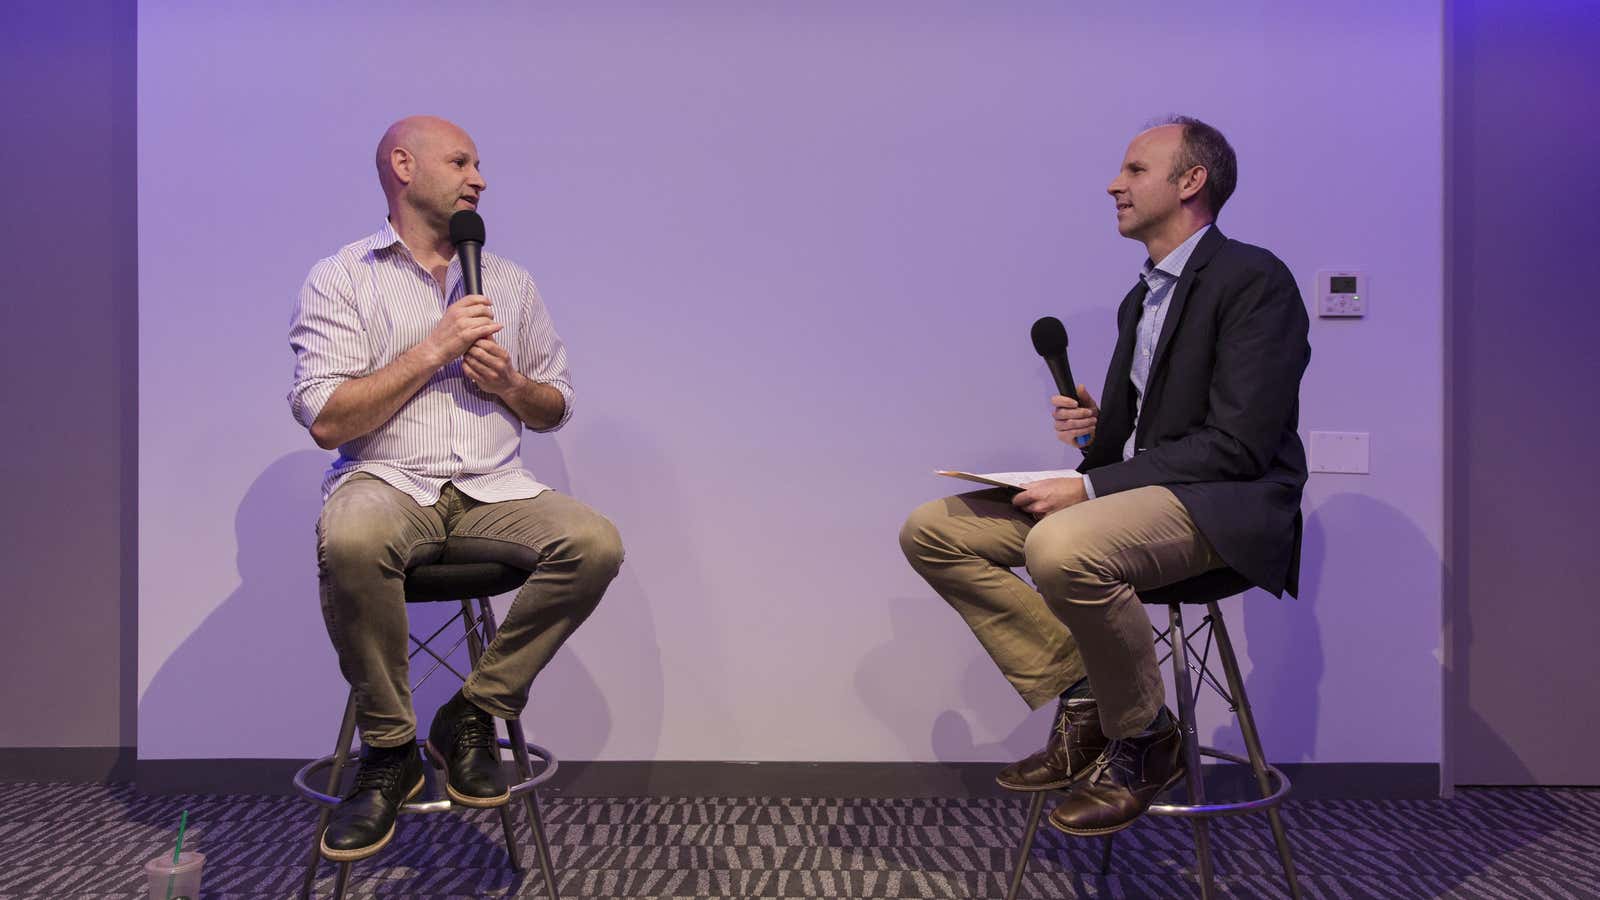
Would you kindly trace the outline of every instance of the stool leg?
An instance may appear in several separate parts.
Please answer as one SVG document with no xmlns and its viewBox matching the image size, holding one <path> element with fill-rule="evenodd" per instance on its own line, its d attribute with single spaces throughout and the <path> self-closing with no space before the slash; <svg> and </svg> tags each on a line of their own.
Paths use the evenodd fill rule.
<svg viewBox="0 0 1600 900">
<path fill-rule="evenodd" d="M 515 826 L 514 822 L 513 805 L 508 802 L 499 808 L 499 814 L 501 819 L 504 838 L 511 867 L 515 872 L 523 871 L 520 855 L 520 849 L 516 843 L 514 831 Z"/>
<path fill-rule="evenodd" d="M 1018 857 L 1010 882 L 1006 900 L 1015 900 L 1029 859 L 1040 821 L 1042 817 L 1045 800 L 1050 791 L 1034 791 L 1030 805 L 1023 842 L 1019 850 Z"/>
<path fill-rule="evenodd" d="M 1209 607 L 1220 656 L 1230 692 L 1233 697 L 1241 731 L 1260 791 L 1264 797 L 1272 792 L 1272 786 L 1265 768 L 1266 764 L 1259 737 L 1231 642 L 1216 603 L 1212 602 Z M 1269 820 L 1280 860 L 1292 898 L 1299 900 L 1301 894 L 1289 844 L 1278 807 L 1268 809 Z"/>
<path fill-rule="evenodd" d="M 1203 777 L 1196 726 L 1195 699 L 1191 685 L 1187 648 L 1180 604 L 1169 605 L 1173 653 L 1174 688 L 1178 696 L 1180 725 L 1190 804 L 1201 806 L 1205 804 Z M 1191 818 L 1196 845 L 1198 877 L 1203 900 L 1209 900 L 1214 894 L 1212 863 L 1209 836 L 1209 824 L 1204 817 Z"/>
<path fill-rule="evenodd" d="M 355 729 L 355 694 L 352 689 L 348 697 L 336 745 L 328 783 L 325 793 L 332 795 L 337 791 Z M 301 892 L 302 898 L 310 898 L 321 857 L 321 839 L 331 817 L 332 807 L 322 807 L 312 838 L 306 873 Z"/>
<path fill-rule="evenodd" d="M 1105 835 L 1103 842 L 1103 847 L 1100 873 L 1102 877 L 1109 875 L 1113 851 L 1115 833 Z"/>
<path fill-rule="evenodd" d="M 339 863 L 335 886 L 334 900 L 344 900 L 347 888 L 352 864 L 348 862 Z"/>
<path fill-rule="evenodd" d="M 524 805 L 529 818 L 531 832 L 534 840 L 537 858 L 550 900 L 558 900 L 557 886 L 550 852 L 536 796 L 536 788 L 523 793 Z M 506 722 L 510 745 L 522 779 L 533 778 L 533 770 L 525 736 L 520 720 L 512 719 Z"/>
<path fill-rule="evenodd" d="M 554 875 L 551 857 L 536 796 L 536 789 L 523 793 L 524 807 L 528 815 L 537 858 L 550 900 L 558 900 L 557 883 Z M 522 779 L 531 778 L 534 774 L 524 732 L 519 718 L 506 721 L 507 738 Z M 480 612 L 479 616 L 484 642 L 492 642 L 496 633 L 496 625 L 490 599 L 482 596 L 478 600 Z M 470 609 L 466 601 L 462 601 L 464 610 L 470 618 Z M 512 840 L 509 830 L 506 839 Z M 472 660 L 476 666 L 476 655 Z"/>
<path fill-rule="evenodd" d="M 476 629 L 468 626 L 466 636 L 470 668 L 475 670 L 484 648 L 494 633 L 492 613 L 486 598 L 478 598 L 484 612 L 479 621 L 482 634 Z M 509 860 L 513 871 L 521 872 L 523 868 L 519 848 L 515 839 L 513 809 L 509 802 L 498 809 Z M 464 624 L 474 621 L 470 600 L 461 599 Z"/>
</svg>

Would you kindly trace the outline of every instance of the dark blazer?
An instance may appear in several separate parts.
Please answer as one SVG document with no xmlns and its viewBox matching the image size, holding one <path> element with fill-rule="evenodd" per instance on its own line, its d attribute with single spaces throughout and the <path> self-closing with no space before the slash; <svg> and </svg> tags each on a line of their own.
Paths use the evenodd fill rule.
<svg viewBox="0 0 1600 900">
<path fill-rule="evenodd" d="M 1090 473 L 1096 496 L 1159 484 L 1173 491 L 1222 560 L 1253 583 L 1277 595 L 1297 593 L 1301 531 L 1300 503 L 1307 472 L 1305 453 L 1297 432 L 1299 383 L 1309 360 L 1308 317 L 1295 281 L 1286 266 L 1267 250 L 1226 238 L 1215 226 L 1199 241 L 1173 291 L 1152 361 L 1132 460 L 1121 457 L 1135 418 L 1135 390 L 1129 378 L 1145 288 L 1142 280 L 1124 299 L 1118 311 L 1118 342 L 1109 367 L 1096 435 L 1079 470 Z"/>
</svg>

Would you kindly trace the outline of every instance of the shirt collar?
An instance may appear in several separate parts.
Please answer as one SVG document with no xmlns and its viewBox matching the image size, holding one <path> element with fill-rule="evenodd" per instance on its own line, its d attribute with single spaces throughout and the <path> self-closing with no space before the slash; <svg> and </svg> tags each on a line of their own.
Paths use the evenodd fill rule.
<svg viewBox="0 0 1600 900">
<path fill-rule="evenodd" d="M 1148 282 L 1152 280 L 1160 281 L 1179 278 L 1195 248 L 1201 239 L 1212 226 L 1209 222 L 1196 231 L 1182 243 L 1175 248 L 1158 263 L 1153 263 L 1147 258 L 1141 271 L 1141 277 Z"/>
<path fill-rule="evenodd" d="M 371 252 L 388 249 L 397 244 L 404 246 L 404 242 L 389 220 L 385 218 L 383 225 L 376 233 L 369 237 L 367 249 Z"/>
</svg>

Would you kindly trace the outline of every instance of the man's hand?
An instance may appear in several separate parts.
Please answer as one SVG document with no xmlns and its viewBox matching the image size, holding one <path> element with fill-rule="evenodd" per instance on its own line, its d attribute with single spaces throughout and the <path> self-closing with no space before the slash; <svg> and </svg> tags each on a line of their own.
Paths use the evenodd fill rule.
<svg viewBox="0 0 1600 900">
<path fill-rule="evenodd" d="M 493 321 L 490 301 L 482 295 L 467 295 L 448 306 L 442 318 L 423 341 L 423 345 L 440 367 L 465 354 L 472 346 L 501 330 L 504 326 Z"/>
<path fill-rule="evenodd" d="M 1032 482 L 1023 486 L 1023 490 L 1014 496 L 1011 501 L 1014 506 L 1037 517 L 1041 518 L 1051 513 L 1086 501 L 1088 497 L 1081 478 L 1061 477 Z"/>
<path fill-rule="evenodd" d="M 520 382 L 526 380 L 513 366 L 508 351 L 492 339 L 485 337 L 473 343 L 463 356 L 463 372 L 479 389 L 496 396 L 502 396 L 514 390 Z"/>
<path fill-rule="evenodd" d="M 1051 398 L 1053 423 L 1058 440 L 1078 449 L 1086 449 L 1093 439 L 1098 420 L 1098 407 L 1085 385 L 1079 384 L 1077 388 L 1078 397 L 1073 399 L 1059 394 Z M 1076 440 L 1084 434 L 1090 439 L 1081 445 Z"/>
</svg>

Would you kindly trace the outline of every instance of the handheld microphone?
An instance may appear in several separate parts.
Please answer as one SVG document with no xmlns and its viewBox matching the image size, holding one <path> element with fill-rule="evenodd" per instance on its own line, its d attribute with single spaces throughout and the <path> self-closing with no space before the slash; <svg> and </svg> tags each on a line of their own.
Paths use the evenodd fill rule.
<svg viewBox="0 0 1600 900">
<path fill-rule="evenodd" d="M 1049 368 L 1060 394 L 1078 400 L 1076 383 L 1073 378 L 1067 356 L 1068 337 L 1064 326 L 1058 318 L 1048 316 L 1039 319 L 1032 326 L 1031 337 L 1034 348 L 1043 358 Z M 1080 435 L 1075 440 L 1077 447 L 1087 446 L 1089 435 Z"/>
<path fill-rule="evenodd" d="M 482 295 L 481 249 L 485 240 L 485 227 L 482 217 L 474 210 L 460 210 L 452 215 L 449 225 L 450 239 L 461 262 L 462 279 L 466 295 Z"/>
</svg>

